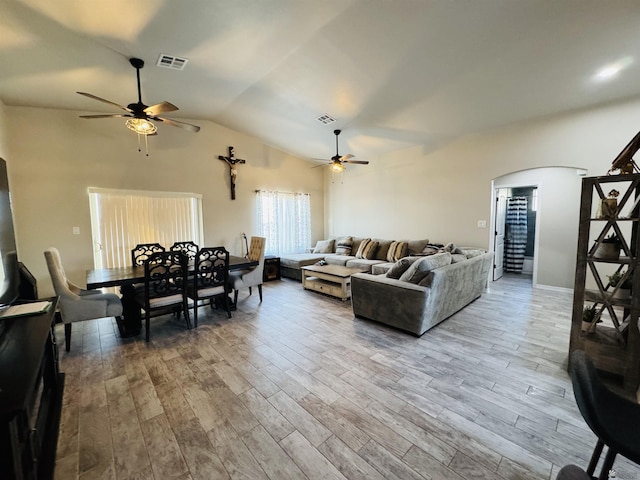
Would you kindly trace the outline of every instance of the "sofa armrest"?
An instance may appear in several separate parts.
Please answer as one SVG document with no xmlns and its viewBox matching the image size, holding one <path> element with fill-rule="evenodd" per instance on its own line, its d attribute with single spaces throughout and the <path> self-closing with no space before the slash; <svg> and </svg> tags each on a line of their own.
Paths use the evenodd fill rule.
<svg viewBox="0 0 640 480">
<path fill-rule="evenodd" d="M 425 318 L 427 301 L 431 292 L 430 288 L 394 279 L 388 278 L 383 275 L 376 275 L 365 273 L 360 273 L 352 276 L 351 284 L 353 312 L 356 316 L 375 320 L 419 335 L 423 333 L 423 322 Z"/>
</svg>

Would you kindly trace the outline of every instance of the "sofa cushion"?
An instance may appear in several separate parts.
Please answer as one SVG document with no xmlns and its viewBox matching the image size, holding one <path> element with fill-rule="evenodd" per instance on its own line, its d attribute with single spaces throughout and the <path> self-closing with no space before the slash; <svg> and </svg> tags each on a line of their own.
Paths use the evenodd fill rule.
<svg viewBox="0 0 640 480">
<path fill-rule="evenodd" d="M 333 253 L 334 249 L 334 240 L 332 239 L 330 240 L 319 240 L 313 250 L 313 253 Z"/>
<path fill-rule="evenodd" d="M 280 262 L 281 266 L 290 268 L 299 269 L 303 266 L 311 265 L 325 258 L 325 254 L 320 254 L 304 253 L 302 254 L 292 254 L 284 255 L 280 257 Z"/>
<path fill-rule="evenodd" d="M 347 237 L 343 237 L 335 241 L 335 253 L 339 255 L 350 255 L 352 251 L 353 241 L 352 237 L 348 236 Z"/>
<path fill-rule="evenodd" d="M 345 266 L 352 268 L 356 268 L 364 270 L 367 272 L 371 272 L 373 266 L 377 264 L 384 263 L 382 260 L 372 259 L 360 259 L 356 258 L 347 261 Z"/>
<path fill-rule="evenodd" d="M 372 260 L 375 256 L 375 254 L 378 247 L 378 242 L 373 241 L 369 238 L 370 239 L 365 239 L 361 242 L 355 255 L 356 258 Z"/>
<path fill-rule="evenodd" d="M 408 257 L 404 257 L 399 260 L 386 272 L 386 276 L 389 278 L 399 279 L 411 266 L 414 263 L 423 257 L 414 257 L 410 256 Z"/>
<path fill-rule="evenodd" d="M 459 263 L 459 262 L 467 260 L 467 257 L 463 254 L 452 253 L 452 263 Z"/>
<path fill-rule="evenodd" d="M 400 259 L 407 256 L 408 252 L 408 243 L 400 241 L 401 242 L 395 241 L 391 243 L 391 244 L 387 253 L 386 260 L 389 262 L 396 262 Z"/>
<path fill-rule="evenodd" d="M 376 252 L 375 259 L 381 260 L 383 261 L 387 261 L 387 254 L 392 242 L 391 240 L 377 239 L 372 239 L 378 243 L 378 248 Z"/>
<path fill-rule="evenodd" d="M 392 268 L 395 263 L 391 262 L 382 262 L 384 263 L 379 263 L 372 265 L 371 269 L 371 273 L 375 275 L 380 275 L 385 274 Z"/>
<path fill-rule="evenodd" d="M 426 255 L 432 255 L 437 253 L 441 253 L 448 252 L 454 254 L 463 254 L 463 251 L 457 247 L 454 243 L 451 242 L 445 245 L 443 244 L 427 244 L 422 251 L 421 254 Z"/>
<path fill-rule="evenodd" d="M 415 284 L 419 284 L 429 273 L 431 270 L 451 264 L 452 261 L 450 252 L 446 252 L 425 257 L 420 260 L 413 263 L 402 275 L 399 280 Z"/>
</svg>

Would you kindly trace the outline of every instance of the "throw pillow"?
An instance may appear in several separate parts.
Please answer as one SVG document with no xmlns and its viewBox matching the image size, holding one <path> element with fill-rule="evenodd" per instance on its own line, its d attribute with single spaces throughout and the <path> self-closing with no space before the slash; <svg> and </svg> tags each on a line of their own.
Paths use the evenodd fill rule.
<svg viewBox="0 0 640 480">
<path fill-rule="evenodd" d="M 458 263 L 466 260 L 468 258 L 463 254 L 452 253 L 452 263 Z"/>
<path fill-rule="evenodd" d="M 391 244 L 387 253 L 386 261 L 391 262 L 396 262 L 402 258 L 407 256 L 408 250 L 408 242 L 399 242 L 395 241 L 391 243 Z"/>
<path fill-rule="evenodd" d="M 319 240 L 314 248 L 312 253 L 333 253 L 334 244 L 334 240 L 332 239 L 330 240 Z"/>
<path fill-rule="evenodd" d="M 431 270 L 451 264 L 451 253 L 446 252 L 425 257 L 411 265 L 400 278 L 399 280 L 415 284 L 419 284 L 429 273 Z"/>
<path fill-rule="evenodd" d="M 338 239 L 336 242 L 336 246 L 335 253 L 338 255 L 350 255 L 352 251 L 353 239 L 349 236 Z"/>
<path fill-rule="evenodd" d="M 373 259 L 376 251 L 378 247 L 378 242 L 374 242 L 369 238 L 362 240 L 358 248 L 358 250 L 355 256 L 360 259 Z"/>
<path fill-rule="evenodd" d="M 422 258 L 420 257 L 412 257 L 408 256 L 400 259 L 386 272 L 386 277 L 395 279 L 399 279 L 413 263 Z"/>
</svg>

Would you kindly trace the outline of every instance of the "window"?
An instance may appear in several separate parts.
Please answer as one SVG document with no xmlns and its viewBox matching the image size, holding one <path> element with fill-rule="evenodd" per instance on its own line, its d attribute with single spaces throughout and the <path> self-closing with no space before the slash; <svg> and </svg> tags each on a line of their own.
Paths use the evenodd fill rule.
<svg viewBox="0 0 640 480">
<path fill-rule="evenodd" d="M 191 240 L 200 245 L 203 237 L 202 220 L 201 195 L 188 193 L 133 191 L 91 188 L 89 192 L 95 268 L 107 268 L 131 265 L 131 250 L 139 243 L 158 243 L 168 248 L 176 241 Z"/>
<path fill-rule="evenodd" d="M 263 191 L 257 191 L 257 212 L 258 232 L 267 239 L 265 250 L 265 254 L 279 256 L 284 254 L 305 252 L 310 248 L 311 238 L 310 200 L 310 194 Z"/>
</svg>

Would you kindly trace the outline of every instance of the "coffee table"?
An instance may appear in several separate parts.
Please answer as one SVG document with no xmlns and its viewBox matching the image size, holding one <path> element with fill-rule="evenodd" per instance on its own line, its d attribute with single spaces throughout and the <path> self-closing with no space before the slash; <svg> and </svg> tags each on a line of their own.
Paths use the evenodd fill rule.
<svg viewBox="0 0 640 480">
<path fill-rule="evenodd" d="M 313 265 L 302 267 L 302 284 L 303 288 L 327 294 L 345 301 L 351 297 L 351 275 L 368 271 L 367 269 L 354 268 L 343 266 L 326 264 L 328 265 Z"/>
</svg>

